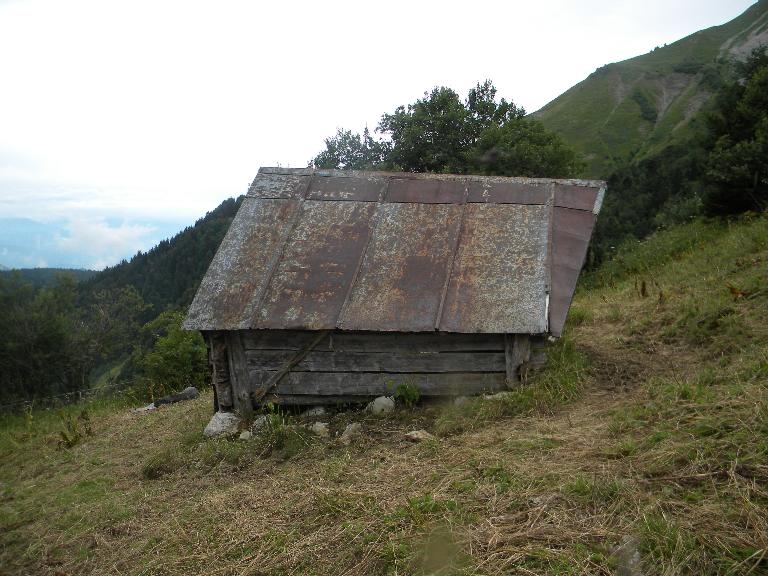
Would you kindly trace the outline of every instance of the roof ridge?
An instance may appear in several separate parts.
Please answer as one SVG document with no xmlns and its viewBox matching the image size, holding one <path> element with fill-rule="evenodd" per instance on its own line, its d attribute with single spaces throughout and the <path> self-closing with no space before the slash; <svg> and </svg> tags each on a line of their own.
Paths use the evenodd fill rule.
<svg viewBox="0 0 768 576">
<path fill-rule="evenodd" d="M 499 176 L 495 175 L 426 173 L 352 170 L 303 168 L 268 167 L 260 167 L 258 174 L 334 177 L 361 178 L 371 177 L 426 180 L 434 179 L 439 180 L 464 180 L 482 182 L 505 182 L 523 184 L 527 183 L 536 184 L 543 184 L 548 183 L 602 188 L 607 186 L 606 181 L 593 179 L 568 178 Z"/>
</svg>

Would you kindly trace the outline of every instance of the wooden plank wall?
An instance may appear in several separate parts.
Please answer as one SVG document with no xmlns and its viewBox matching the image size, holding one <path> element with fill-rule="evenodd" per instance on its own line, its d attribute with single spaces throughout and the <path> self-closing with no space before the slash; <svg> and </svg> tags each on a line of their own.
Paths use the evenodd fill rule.
<svg viewBox="0 0 768 576">
<path fill-rule="evenodd" d="M 376 396 L 393 394 L 398 385 L 408 383 L 417 387 L 422 396 L 470 395 L 495 392 L 507 389 L 507 362 L 504 336 L 499 334 L 386 333 L 376 332 L 347 332 L 333 331 L 314 348 L 278 383 L 264 401 L 289 404 L 312 404 L 362 402 Z M 282 367 L 317 336 L 317 332 L 280 330 L 252 330 L 239 332 L 239 337 L 229 337 L 232 346 L 242 345 L 242 353 L 231 351 L 232 362 L 246 362 L 246 371 L 240 365 L 233 370 L 244 377 L 237 378 L 235 395 L 240 398 L 260 388 Z"/>
</svg>

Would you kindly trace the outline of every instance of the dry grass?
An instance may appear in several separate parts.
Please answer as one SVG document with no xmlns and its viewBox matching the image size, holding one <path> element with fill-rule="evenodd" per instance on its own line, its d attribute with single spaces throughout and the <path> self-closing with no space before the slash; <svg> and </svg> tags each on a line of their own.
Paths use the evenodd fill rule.
<svg viewBox="0 0 768 576">
<path fill-rule="evenodd" d="M 92 414 L 94 435 L 68 451 L 55 448 L 56 419 L 40 415 L 28 426 L 21 420 L 7 421 L 0 447 L 0 565 L 7 574 L 181 575 L 340 574 L 614 574 L 626 568 L 613 550 L 630 536 L 637 544 L 644 574 L 767 574 L 768 566 L 768 299 L 755 279 L 768 277 L 768 232 L 764 219 L 738 226 L 655 265 L 579 295 L 569 341 L 554 350 L 560 358 L 522 393 L 499 400 L 478 400 L 462 407 L 428 406 L 379 418 L 349 412 L 330 418 L 335 433 L 351 420 L 361 421 L 364 434 L 350 446 L 296 432 L 293 417 L 248 442 L 202 439 L 200 432 L 210 414 L 210 397 L 140 416 L 112 409 Z M 417 427 L 440 434 L 436 441 L 410 445 L 402 435 Z M 735 299 L 727 284 L 749 293 Z M 636 283 L 646 280 L 646 297 Z"/>
</svg>

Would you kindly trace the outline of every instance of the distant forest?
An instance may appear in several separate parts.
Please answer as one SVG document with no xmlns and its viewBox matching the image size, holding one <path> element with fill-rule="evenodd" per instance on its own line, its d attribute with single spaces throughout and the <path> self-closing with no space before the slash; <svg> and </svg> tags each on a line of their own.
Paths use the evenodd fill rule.
<svg viewBox="0 0 768 576">
<path fill-rule="evenodd" d="M 187 384 L 200 383 L 206 371 L 204 346 L 198 334 L 180 332 L 181 319 L 242 200 L 238 198 L 228 200 L 170 240 L 164 240 L 153 249 L 97 273 L 90 272 L 45 270 L 11 271 L 0 273 L 0 406 L 65 395 L 92 387 L 94 374 L 113 368 L 115 384 L 133 388 L 137 399 L 151 398 Z M 176 366 L 175 373 L 163 373 L 163 366 Z"/>
<path fill-rule="evenodd" d="M 69 274 L 78 282 L 89 279 L 96 275 L 98 271 L 90 270 L 67 269 L 55 268 L 25 268 L 27 269 L 0 270 L 0 278 L 4 277 L 8 279 L 16 275 L 26 282 L 37 288 L 53 285 L 61 274 Z"/>
</svg>

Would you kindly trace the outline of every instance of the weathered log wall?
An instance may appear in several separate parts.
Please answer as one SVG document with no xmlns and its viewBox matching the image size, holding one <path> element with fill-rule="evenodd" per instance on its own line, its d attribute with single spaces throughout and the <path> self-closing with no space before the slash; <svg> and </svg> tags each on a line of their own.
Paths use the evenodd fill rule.
<svg viewBox="0 0 768 576">
<path fill-rule="evenodd" d="M 269 330 L 243 330 L 205 333 L 207 342 L 226 341 L 227 354 L 234 409 L 243 412 L 252 411 L 257 397 L 263 402 L 290 404 L 318 404 L 364 402 L 376 396 L 393 394 L 399 384 L 412 384 L 425 397 L 494 393 L 518 384 L 520 372 L 529 364 L 540 363 L 542 339 L 531 339 L 526 335 L 434 333 L 348 332 L 330 331 L 324 336 L 315 331 Z"/>
</svg>

